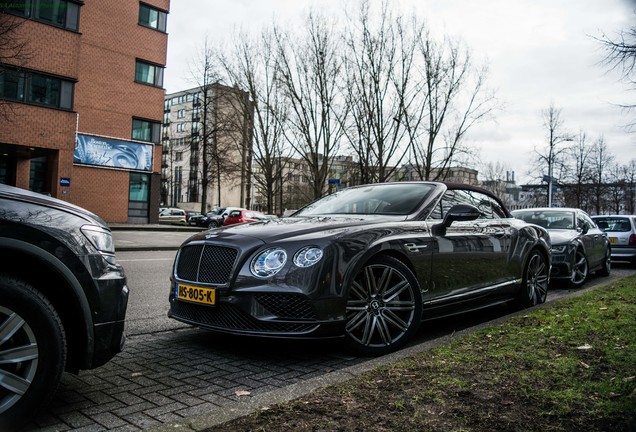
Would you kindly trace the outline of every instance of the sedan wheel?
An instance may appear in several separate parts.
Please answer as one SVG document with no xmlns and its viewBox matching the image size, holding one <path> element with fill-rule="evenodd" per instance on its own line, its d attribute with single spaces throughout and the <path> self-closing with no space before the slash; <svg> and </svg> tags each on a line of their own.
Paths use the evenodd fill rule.
<svg viewBox="0 0 636 432">
<path fill-rule="evenodd" d="M 520 292 L 517 303 L 520 308 L 525 308 L 546 302 L 549 280 L 549 267 L 544 256 L 536 250 L 531 253 L 527 263 L 523 278 Z"/>
<path fill-rule="evenodd" d="M 608 276 L 610 275 L 611 267 L 611 250 L 608 248 L 605 255 L 604 261 L 601 267 L 598 271 L 599 276 Z"/>
<path fill-rule="evenodd" d="M 350 287 L 346 308 L 346 342 L 348 347 L 359 355 L 380 355 L 399 349 L 416 332 L 421 320 L 422 310 L 422 301 L 420 289 L 415 277 L 408 267 L 398 260 L 388 256 L 373 260 L 365 265 L 354 279 Z"/>
<path fill-rule="evenodd" d="M 63 329 L 57 313 L 50 303 L 35 289 L 30 285 L 12 277 L 0 276 L 0 430 L 12 430 L 20 426 L 41 405 L 49 401 L 55 392 L 64 368 L 66 347 Z"/>
<path fill-rule="evenodd" d="M 587 279 L 589 271 L 588 261 L 585 255 L 582 250 L 579 249 L 576 251 L 574 263 L 572 269 L 572 273 L 570 281 L 570 286 L 576 288 L 580 287 L 584 284 Z"/>
</svg>

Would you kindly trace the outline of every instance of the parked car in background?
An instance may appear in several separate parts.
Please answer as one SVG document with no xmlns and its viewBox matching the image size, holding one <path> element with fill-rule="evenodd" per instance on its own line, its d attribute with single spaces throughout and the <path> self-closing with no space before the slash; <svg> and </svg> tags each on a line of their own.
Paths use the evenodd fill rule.
<svg viewBox="0 0 636 432">
<path fill-rule="evenodd" d="M 164 208 L 159 214 L 159 223 L 183 224 L 183 225 L 187 224 L 187 218 L 186 211 L 182 209 L 176 208 Z"/>
<path fill-rule="evenodd" d="M 254 222 L 259 220 L 263 220 L 268 219 L 265 214 L 258 212 L 250 210 L 244 209 L 234 209 L 228 213 L 223 222 L 223 226 L 241 223 Z"/>
<path fill-rule="evenodd" d="M 611 268 L 611 246 L 606 234 L 600 229 L 587 213 L 580 209 L 570 208 L 531 208 L 512 211 L 513 216 L 526 222 L 538 225 L 547 229 L 550 235 L 552 247 L 552 279 L 566 280 L 573 287 L 577 288 L 583 285 L 591 272 L 597 271 L 600 275 L 609 276 Z"/>
<path fill-rule="evenodd" d="M 197 211 L 188 211 L 188 220 L 187 218 L 188 225 L 195 226 L 197 226 L 197 220 L 203 217 L 202 213 Z"/>
<path fill-rule="evenodd" d="M 549 235 L 545 229 L 513 218 L 500 200 L 490 192 L 473 186 L 438 182 L 396 182 L 359 186 L 341 190 L 308 205 L 289 217 L 226 226 L 194 235 L 182 244 L 175 258 L 169 290 L 169 317 L 202 328 L 230 334 L 285 338 L 341 338 L 349 349 L 360 355 L 380 355 L 399 349 L 416 333 L 422 321 L 500 304 L 509 304 L 522 308 L 545 302 L 549 282 L 550 264 Z"/>
<path fill-rule="evenodd" d="M 591 216 L 599 228 L 607 233 L 609 242 L 610 242 L 612 251 L 611 255 L 613 261 L 629 261 L 636 267 L 636 215 L 600 215 L 598 216 Z"/>
<path fill-rule="evenodd" d="M 223 207 L 212 211 L 207 214 L 207 218 L 203 222 L 205 227 L 210 228 L 214 228 L 219 227 L 223 225 L 225 219 L 231 211 L 241 208 L 237 207 Z"/>
<path fill-rule="evenodd" d="M 125 341 L 124 324 L 129 292 L 124 270 L 115 257 L 114 244 L 110 229 L 102 219 L 89 211 L 61 200 L 13 187 L 0 184 L 0 309 L 0 431 L 11 431 L 16 429 L 52 398 L 64 370 L 73 373 L 103 365 L 122 350 Z"/>
</svg>

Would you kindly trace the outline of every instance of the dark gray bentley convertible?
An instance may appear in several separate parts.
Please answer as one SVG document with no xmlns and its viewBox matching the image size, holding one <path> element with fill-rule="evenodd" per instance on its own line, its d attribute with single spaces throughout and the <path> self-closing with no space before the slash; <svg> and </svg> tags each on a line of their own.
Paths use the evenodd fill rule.
<svg viewBox="0 0 636 432">
<path fill-rule="evenodd" d="M 521 308 L 543 303 L 546 299 L 551 263 L 549 236 L 543 228 L 512 218 L 500 200 L 486 190 L 466 185 L 432 182 L 400 182 L 368 185 L 345 189 L 309 204 L 290 217 L 209 230 L 193 236 L 182 245 L 176 257 L 171 278 L 169 317 L 213 331 L 278 338 L 314 338 L 343 337 L 348 347 L 362 355 L 379 355 L 398 349 L 417 331 L 421 321 L 507 302 Z"/>
</svg>

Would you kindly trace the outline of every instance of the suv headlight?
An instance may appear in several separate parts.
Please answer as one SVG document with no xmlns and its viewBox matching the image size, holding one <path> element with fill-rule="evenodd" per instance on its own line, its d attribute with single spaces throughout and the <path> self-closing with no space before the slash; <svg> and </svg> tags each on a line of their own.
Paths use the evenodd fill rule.
<svg viewBox="0 0 636 432">
<path fill-rule="evenodd" d="M 253 258 L 250 268 L 253 275 L 259 278 L 265 278 L 270 277 L 278 273 L 284 266 L 287 260 L 287 255 L 286 251 L 280 248 L 274 248 L 272 249 L 268 249 L 261 252 Z"/>
<path fill-rule="evenodd" d="M 85 225 L 81 227 L 81 231 L 84 235 L 98 251 L 108 254 L 115 254 L 114 242 L 111 232 L 101 227 L 93 225 Z"/>
<path fill-rule="evenodd" d="M 567 245 L 558 245 L 556 246 L 552 246 L 552 253 L 556 253 L 560 254 L 565 253 L 566 249 L 567 249 Z"/>
</svg>

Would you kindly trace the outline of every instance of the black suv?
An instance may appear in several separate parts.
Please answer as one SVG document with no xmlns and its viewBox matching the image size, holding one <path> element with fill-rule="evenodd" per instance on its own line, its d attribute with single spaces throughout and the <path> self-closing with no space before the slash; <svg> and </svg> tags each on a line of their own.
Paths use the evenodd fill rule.
<svg viewBox="0 0 636 432">
<path fill-rule="evenodd" d="M 114 243 L 110 229 L 101 218 L 82 208 L 57 199 L 13 187 L 0 184 L 0 432 L 19 428 L 36 408 L 49 402 L 55 392 L 63 371 L 76 372 L 101 366 L 122 350 L 125 341 L 124 322 L 128 299 L 128 289 L 123 268 L 115 260 Z"/>
</svg>

